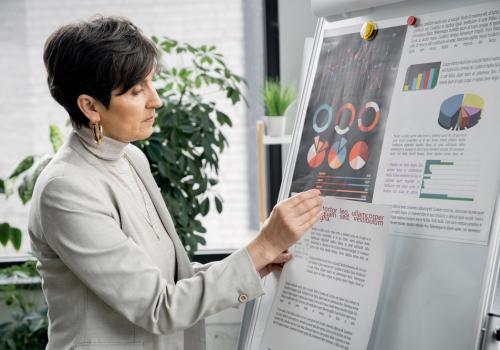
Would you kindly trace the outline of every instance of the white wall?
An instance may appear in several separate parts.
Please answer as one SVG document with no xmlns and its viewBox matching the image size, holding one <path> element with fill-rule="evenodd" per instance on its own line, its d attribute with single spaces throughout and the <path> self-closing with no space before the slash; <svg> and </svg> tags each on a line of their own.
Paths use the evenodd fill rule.
<svg viewBox="0 0 500 350">
<path fill-rule="evenodd" d="M 66 112 L 51 99 L 46 84 L 42 56 L 43 45 L 48 35 L 61 24 L 76 19 L 86 19 L 97 13 L 127 16 L 148 34 L 165 35 L 194 44 L 214 44 L 223 53 L 230 68 L 247 79 L 249 88 L 246 92 L 250 108 L 241 104 L 235 108 L 226 103 L 223 107 L 234 117 L 234 127 L 226 132 L 230 146 L 221 157 L 221 182 L 218 188 L 226 202 L 223 215 L 211 215 L 204 220 L 209 232 L 207 236 L 208 248 L 236 248 L 252 237 L 258 227 L 257 204 L 251 200 L 257 196 L 256 170 L 255 121 L 263 114 L 260 91 L 263 83 L 263 40 L 262 7 L 260 1 L 230 0 L 214 0 L 210 1 L 194 0 L 110 0 L 106 1 L 92 0 L 68 1 L 46 0 L 1 0 L 0 5 L 0 100 L 0 177 L 5 178 L 23 157 L 29 154 L 48 152 L 50 148 L 48 137 L 48 124 L 54 123 L 63 128 L 67 119 Z M 0 222 L 6 221 L 26 231 L 28 206 L 23 206 L 15 196 L 7 201 L 0 195 Z M 0 247 L 0 256 L 13 253 L 12 249 Z M 28 250 L 27 234 L 24 234 L 23 250 Z"/>
<path fill-rule="evenodd" d="M 304 41 L 306 37 L 313 37 L 317 21 L 317 17 L 312 12 L 310 5 L 310 0 L 279 0 L 279 23 L 280 45 L 280 72 L 281 80 L 286 83 L 299 84 L 303 51 Z"/>
</svg>

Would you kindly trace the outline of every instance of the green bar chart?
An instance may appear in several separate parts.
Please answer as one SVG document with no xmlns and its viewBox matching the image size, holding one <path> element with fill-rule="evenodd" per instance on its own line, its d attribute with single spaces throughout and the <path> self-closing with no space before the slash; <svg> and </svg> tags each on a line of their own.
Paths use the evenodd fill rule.
<svg viewBox="0 0 500 350">
<path fill-rule="evenodd" d="M 479 175 L 479 161 L 475 160 L 461 160 L 457 161 L 433 160 L 426 160 L 419 197 L 421 198 L 460 201 L 474 201 L 474 197 L 476 192 Z"/>
</svg>

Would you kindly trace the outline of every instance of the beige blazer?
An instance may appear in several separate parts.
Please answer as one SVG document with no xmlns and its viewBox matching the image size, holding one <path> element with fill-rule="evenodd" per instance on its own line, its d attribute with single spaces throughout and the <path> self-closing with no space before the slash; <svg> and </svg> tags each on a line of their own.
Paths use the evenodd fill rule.
<svg viewBox="0 0 500 350">
<path fill-rule="evenodd" d="M 42 287 L 49 306 L 49 350 L 83 349 L 87 350 L 114 349 L 144 349 L 159 350 L 176 349 L 170 335 L 184 330 L 184 350 L 205 349 L 204 318 L 225 309 L 253 299 L 264 293 L 260 280 L 246 249 L 241 249 L 222 261 L 204 267 L 195 272 L 176 233 L 173 222 L 151 173 L 147 159 L 139 149 L 132 145 L 127 146 L 125 155 L 141 178 L 175 247 L 176 276 L 172 276 L 171 269 L 160 266 L 158 257 L 166 253 L 162 244 L 151 230 L 150 226 L 126 189 L 113 182 L 107 170 L 81 143 L 76 134 L 72 134 L 37 180 L 31 204 L 29 228 L 33 253 L 39 261 L 38 268 L 43 280 Z"/>
</svg>

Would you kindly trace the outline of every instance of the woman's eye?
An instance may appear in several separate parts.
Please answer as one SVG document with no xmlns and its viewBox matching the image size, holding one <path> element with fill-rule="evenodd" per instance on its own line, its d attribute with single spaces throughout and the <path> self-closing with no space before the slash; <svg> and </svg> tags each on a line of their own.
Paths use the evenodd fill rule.
<svg viewBox="0 0 500 350">
<path fill-rule="evenodd" d="M 144 91 L 144 89 L 139 89 L 137 90 L 132 90 L 132 95 L 136 96 L 137 95 Z"/>
</svg>

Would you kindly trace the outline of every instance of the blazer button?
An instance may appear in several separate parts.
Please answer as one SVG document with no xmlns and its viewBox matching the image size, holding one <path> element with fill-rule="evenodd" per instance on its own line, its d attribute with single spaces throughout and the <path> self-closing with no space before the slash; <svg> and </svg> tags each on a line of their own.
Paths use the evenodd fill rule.
<svg viewBox="0 0 500 350">
<path fill-rule="evenodd" d="M 239 295 L 238 300 L 240 303 L 244 303 L 248 301 L 248 296 L 245 294 L 243 293 Z"/>
</svg>

